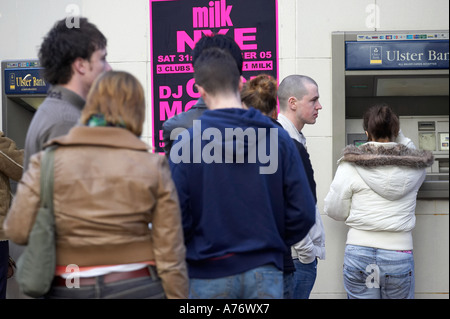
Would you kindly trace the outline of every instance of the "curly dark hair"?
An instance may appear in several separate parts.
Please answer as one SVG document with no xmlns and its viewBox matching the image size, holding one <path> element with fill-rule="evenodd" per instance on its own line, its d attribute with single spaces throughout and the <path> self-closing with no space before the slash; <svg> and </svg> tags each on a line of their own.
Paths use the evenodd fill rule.
<svg viewBox="0 0 450 319">
<path fill-rule="evenodd" d="M 89 22 L 86 18 L 76 17 L 79 21 L 79 25 L 72 27 L 68 26 L 66 18 L 56 22 L 52 29 L 48 33 L 45 37 L 41 45 L 39 52 L 39 57 L 40 63 L 43 68 L 43 76 L 50 84 L 64 84 L 68 83 L 72 76 L 72 64 L 78 57 L 89 60 L 96 50 L 106 48 L 107 41 L 104 35 L 98 30 L 96 26 Z"/>
</svg>

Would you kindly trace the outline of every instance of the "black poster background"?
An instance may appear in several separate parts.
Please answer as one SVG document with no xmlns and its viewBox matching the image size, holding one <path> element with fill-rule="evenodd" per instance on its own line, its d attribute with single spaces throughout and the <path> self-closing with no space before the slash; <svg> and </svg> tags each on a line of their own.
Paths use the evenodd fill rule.
<svg viewBox="0 0 450 319">
<path fill-rule="evenodd" d="M 223 33 L 228 29 L 225 34 L 235 39 L 241 47 L 244 57 L 244 68 L 243 75 L 245 80 L 262 73 L 270 74 L 277 79 L 278 74 L 277 0 L 170 0 L 166 1 L 156 0 L 150 0 L 150 15 L 152 92 L 151 97 L 152 103 L 153 143 L 156 152 L 163 152 L 162 125 L 165 120 L 192 107 L 198 98 L 198 94 L 193 85 L 193 70 L 190 59 L 194 42 L 199 41 L 193 34 L 216 33 Z M 193 8 L 203 8 L 203 12 L 212 13 L 214 18 L 208 16 L 204 26 L 198 24 L 194 29 L 194 19 Z M 177 45 L 177 41 L 184 37 L 189 44 Z"/>
</svg>

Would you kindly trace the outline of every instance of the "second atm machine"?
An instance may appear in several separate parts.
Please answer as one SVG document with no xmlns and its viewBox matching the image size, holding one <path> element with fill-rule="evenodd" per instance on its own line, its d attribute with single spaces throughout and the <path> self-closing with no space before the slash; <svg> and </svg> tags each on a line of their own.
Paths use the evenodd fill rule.
<svg viewBox="0 0 450 319">
<path fill-rule="evenodd" d="M 15 141 L 19 148 L 23 148 L 28 128 L 35 111 L 46 97 L 49 86 L 42 77 L 41 72 L 41 68 L 38 60 L 8 60 L 1 62 L 2 80 L 2 129 L 5 135 Z"/>
<path fill-rule="evenodd" d="M 401 129 L 405 136 L 411 139 L 417 148 L 432 151 L 436 160 L 432 167 L 427 169 L 427 177 L 419 191 L 418 198 L 449 198 L 449 31 L 435 31 L 334 32 L 332 36 L 333 44 L 333 152 L 335 159 L 346 144 L 359 144 L 367 141 L 362 126 L 362 117 L 366 109 L 374 104 L 387 103 L 399 116 Z"/>
</svg>

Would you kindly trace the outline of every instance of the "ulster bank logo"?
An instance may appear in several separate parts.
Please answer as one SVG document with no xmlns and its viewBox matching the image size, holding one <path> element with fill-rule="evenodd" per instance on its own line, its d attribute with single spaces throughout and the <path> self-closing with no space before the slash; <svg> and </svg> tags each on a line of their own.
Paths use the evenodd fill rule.
<svg viewBox="0 0 450 319">
<path fill-rule="evenodd" d="M 370 64 L 382 64 L 382 47 L 380 46 L 371 46 L 370 49 Z"/>
<path fill-rule="evenodd" d="M 15 80 L 15 85 L 18 87 L 45 87 L 46 83 L 43 78 L 38 77 L 30 75 L 32 74 L 28 74 L 24 77 L 20 77 L 20 76 L 15 77 L 16 81 Z"/>
<path fill-rule="evenodd" d="M 5 86 L 5 88 L 9 93 L 9 94 L 13 93 L 17 94 L 28 93 L 46 93 L 48 89 L 46 81 L 42 77 L 37 70 L 30 70 L 29 72 L 20 70 L 19 69 L 16 73 L 13 69 L 12 72 L 8 72 L 7 77 L 8 81 Z"/>
</svg>

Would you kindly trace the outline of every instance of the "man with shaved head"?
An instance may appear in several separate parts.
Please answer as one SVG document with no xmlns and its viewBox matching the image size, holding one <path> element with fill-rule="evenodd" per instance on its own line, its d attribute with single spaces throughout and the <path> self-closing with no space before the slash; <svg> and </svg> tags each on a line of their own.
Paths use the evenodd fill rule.
<svg viewBox="0 0 450 319">
<path fill-rule="evenodd" d="M 323 108 L 319 101 L 318 85 L 312 78 L 302 75 L 290 75 L 283 80 L 278 89 L 278 95 L 280 106 L 280 113 L 278 119 L 280 123 L 290 134 L 292 138 L 305 145 L 306 140 L 301 131 L 305 124 L 315 124 L 319 110 Z"/>
<path fill-rule="evenodd" d="M 280 113 L 278 116 L 278 121 L 289 134 L 294 141 L 300 153 L 308 179 L 311 190 L 316 201 L 316 185 L 314 179 L 314 173 L 309 159 L 309 155 L 306 151 L 306 140 L 301 131 L 305 124 L 315 124 L 319 111 L 323 108 L 319 101 L 318 85 L 312 78 L 302 75 L 290 75 L 280 83 L 278 91 L 278 97 L 280 105 Z M 321 259 L 325 259 L 325 235 L 323 225 L 320 214 L 316 203 L 316 217 L 315 224 L 304 239 L 291 247 L 292 256 L 295 269 L 293 275 L 285 272 L 285 298 L 302 299 L 308 299 L 311 291 L 314 285 L 317 273 L 317 258 Z"/>
</svg>

